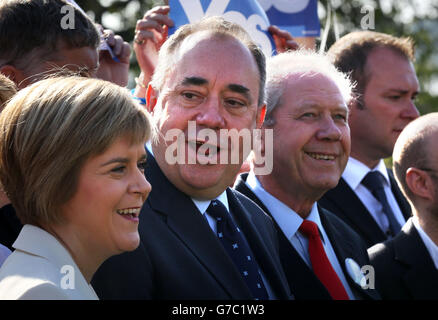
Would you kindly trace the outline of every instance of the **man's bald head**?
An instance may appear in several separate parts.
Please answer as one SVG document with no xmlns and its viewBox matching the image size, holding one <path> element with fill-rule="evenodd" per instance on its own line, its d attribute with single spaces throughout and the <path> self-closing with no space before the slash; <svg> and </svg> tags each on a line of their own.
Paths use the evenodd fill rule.
<svg viewBox="0 0 438 320">
<path fill-rule="evenodd" d="M 420 117 L 409 124 L 402 132 L 396 142 L 393 153 L 393 162 L 396 178 L 405 195 L 412 201 L 415 196 L 411 189 L 406 182 L 406 173 L 409 168 L 417 168 L 426 171 L 432 171 L 438 168 L 437 159 L 438 151 L 432 144 L 438 140 L 438 112 L 434 112 Z"/>
</svg>

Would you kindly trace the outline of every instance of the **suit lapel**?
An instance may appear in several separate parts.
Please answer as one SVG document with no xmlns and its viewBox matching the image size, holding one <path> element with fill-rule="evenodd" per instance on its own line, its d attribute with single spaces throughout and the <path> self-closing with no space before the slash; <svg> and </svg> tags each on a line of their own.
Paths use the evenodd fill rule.
<svg viewBox="0 0 438 320">
<path fill-rule="evenodd" d="M 323 197 L 336 204 L 337 209 L 346 217 L 353 226 L 353 229 L 361 235 L 368 242 L 377 243 L 386 240 L 386 236 L 375 221 L 369 212 L 354 192 L 348 185 L 343 178 L 341 178 L 336 188 L 329 190 Z"/>
<path fill-rule="evenodd" d="M 295 298 L 303 300 L 309 299 L 332 300 L 327 290 L 303 260 L 281 230 L 274 219 L 273 220 L 279 240 L 279 252 L 281 263 L 287 278 L 288 283 Z M 260 200 L 245 183 L 248 174 L 243 174 L 238 178 L 235 189 L 244 194 L 258 205 L 272 218 L 272 214 Z"/>
<path fill-rule="evenodd" d="M 146 176 L 153 187 L 153 189 L 147 201 L 153 210 L 164 216 L 170 230 L 180 239 L 199 261 L 212 275 L 230 296 L 231 299 L 251 299 L 251 294 L 239 273 L 233 262 L 212 231 L 208 224 L 191 199 L 191 198 L 180 191 L 168 180 L 161 170 L 153 157 L 149 153 L 148 162 L 148 166 L 146 169 Z"/>
<path fill-rule="evenodd" d="M 269 211 L 263 203 L 252 191 L 246 184 L 246 180 L 248 176 L 248 173 L 243 173 L 245 174 L 242 174 L 238 177 L 235 185 L 235 189 L 243 194 L 254 202 L 266 213 L 270 216 L 272 217 L 272 216 L 269 212 Z"/>
<path fill-rule="evenodd" d="M 394 240 L 395 259 L 404 265 L 406 269 L 406 271 L 402 278 L 403 283 L 412 296 L 418 299 L 438 299 L 438 273 L 428 252 L 418 232 L 415 228 L 411 219 L 406 224 Z"/>
<path fill-rule="evenodd" d="M 321 222 L 325 230 L 336 255 L 343 272 L 351 288 L 357 293 L 365 294 L 366 295 L 373 299 L 377 298 L 369 290 L 365 290 L 357 283 L 355 281 L 347 270 L 345 262 L 347 258 L 357 261 L 357 246 L 350 242 L 349 239 L 344 236 L 341 231 L 336 229 L 330 221 L 327 216 L 326 210 L 318 206 L 318 210 L 320 214 Z"/>
</svg>

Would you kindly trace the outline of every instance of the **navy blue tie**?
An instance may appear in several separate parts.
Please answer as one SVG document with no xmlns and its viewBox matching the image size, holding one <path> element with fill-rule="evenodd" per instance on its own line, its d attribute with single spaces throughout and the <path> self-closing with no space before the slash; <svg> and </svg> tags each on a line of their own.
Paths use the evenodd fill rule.
<svg viewBox="0 0 438 320">
<path fill-rule="evenodd" d="M 219 200 L 213 200 L 207 210 L 207 211 L 212 217 L 216 219 L 217 225 L 217 235 L 221 243 L 235 264 L 253 295 L 256 300 L 268 300 L 268 295 L 260 275 L 258 271 L 258 266 L 248 245 L 242 235 L 239 228 L 235 224 L 225 206 Z"/>
<path fill-rule="evenodd" d="M 385 193 L 383 184 L 384 180 L 383 176 L 380 172 L 376 171 L 370 171 L 365 177 L 362 181 L 362 183 L 373 195 L 381 204 L 384 212 L 388 218 L 390 229 L 390 235 L 395 236 L 401 229 L 400 225 L 396 219 L 393 211 L 389 204 Z"/>
</svg>

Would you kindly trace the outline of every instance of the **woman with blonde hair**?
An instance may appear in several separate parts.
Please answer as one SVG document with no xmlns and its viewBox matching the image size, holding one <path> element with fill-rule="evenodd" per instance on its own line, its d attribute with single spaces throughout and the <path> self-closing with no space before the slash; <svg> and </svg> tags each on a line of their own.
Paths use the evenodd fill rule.
<svg viewBox="0 0 438 320">
<path fill-rule="evenodd" d="M 42 80 L 20 91 L 6 106 L 0 115 L 0 180 L 20 219 L 24 226 L 13 246 L 15 250 L 6 260 L 0 270 L 0 299 L 98 299 L 90 284 L 91 278 L 102 262 L 111 256 L 136 249 L 139 244 L 138 227 L 140 209 L 152 188 L 144 176 L 146 157 L 144 145 L 150 137 L 151 129 L 147 114 L 141 107 L 135 104 L 125 89 L 105 81 L 75 77 L 65 77 Z"/>
</svg>

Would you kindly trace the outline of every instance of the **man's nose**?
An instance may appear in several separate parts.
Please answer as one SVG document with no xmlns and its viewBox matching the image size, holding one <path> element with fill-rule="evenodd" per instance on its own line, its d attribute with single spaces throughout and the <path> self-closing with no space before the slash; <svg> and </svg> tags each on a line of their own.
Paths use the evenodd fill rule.
<svg viewBox="0 0 438 320">
<path fill-rule="evenodd" d="M 219 129 L 224 128 L 225 124 L 225 120 L 223 116 L 224 109 L 222 109 L 220 99 L 213 97 L 209 97 L 201 107 L 201 111 L 197 114 L 196 121 L 197 125 L 202 126 L 213 129 Z"/>
<path fill-rule="evenodd" d="M 317 133 L 317 138 L 323 140 L 337 141 L 341 139 L 342 135 L 342 132 L 338 125 L 332 118 L 333 117 L 326 117 L 322 119 L 321 120 L 319 129 Z"/>
<path fill-rule="evenodd" d="M 413 120 L 419 117 L 419 112 L 413 100 L 410 99 L 403 110 L 401 117 L 406 118 Z"/>
</svg>

